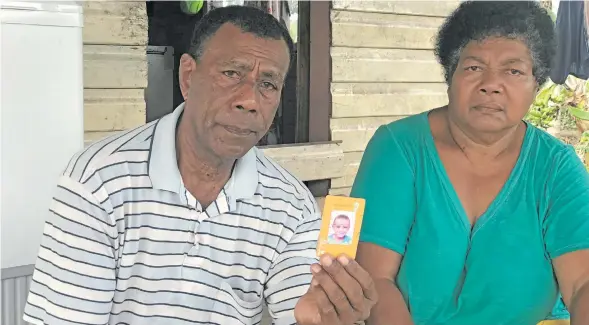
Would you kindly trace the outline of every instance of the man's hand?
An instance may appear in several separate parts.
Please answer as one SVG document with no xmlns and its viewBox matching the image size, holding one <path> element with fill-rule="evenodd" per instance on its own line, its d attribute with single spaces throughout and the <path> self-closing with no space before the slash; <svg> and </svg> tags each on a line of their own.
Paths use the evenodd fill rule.
<svg viewBox="0 0 589 325">
<path fill-rule="evenodd" d="M 340 256 L 337 260 L 328 255 L 322 255 L 321 260 L 321 265 L 317 264 L 312 265 L 313 279 L 307 293 L 301 297 L 294 310 L 297 325 L 350 325 L 368 318 L 371 309 L 377 301 L 377 292 L 371 277 L 354 261 L 345 256 Z"/>
</svg>

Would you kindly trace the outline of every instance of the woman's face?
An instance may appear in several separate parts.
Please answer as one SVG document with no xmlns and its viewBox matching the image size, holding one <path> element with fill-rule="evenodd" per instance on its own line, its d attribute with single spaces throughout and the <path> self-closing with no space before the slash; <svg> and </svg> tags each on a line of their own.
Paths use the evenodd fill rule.
<svg viewBox="0 0 589 325">
<path fill-rule="evenodd" d="M 459 123 L 479 132 L 490 133 L 500 132 L 515 126 L 523 119 L 534 99 L 538 86 L 533 75 L 533 62 L 527 46 L 521 41 L 503 38 L 489 38 L 480 42 L 472 41 L 466 45 L 462 52 L 448 91 L 449 99 L 449 112 Z"/>
</svg>

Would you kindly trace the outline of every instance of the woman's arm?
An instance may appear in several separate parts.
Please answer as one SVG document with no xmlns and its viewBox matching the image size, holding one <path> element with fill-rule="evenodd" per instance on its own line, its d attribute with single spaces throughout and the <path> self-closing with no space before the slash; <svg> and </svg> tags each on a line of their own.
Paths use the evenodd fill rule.
<svg viewBox="0 0 589 325">
<path fill-rule="evenodd" d="M 379 300 L 371 312 L 371 316 L 367 323 L 373 325 L 393 324 L 397 325 L 412 324 L 410 315 L 400 292 L 395 284 L 395 280 L 406 246 L 410 230 L 415 217 L 416 207 L 414 172 L 410 162 L 412 157 L 406 148 L 401 146 L 387 126 L 381 126 L 376 132 L 368 144 L 363 156 L 350 196 L 364 198 L 366 202 L 360 237 L 360 241 L 356 259 L 360 266 L 370 274 L 376 286 Z"/>
<path fill-rule="evenodd" d="M 387 324 L 404 325 L 413 325 L 409 311 L 401 294 L 395 283 L 395 280 L 402 258 L 400 254 L 393 251 L 374 244 L 361 242 L 358 247 L 357 260 L 360 265 L 370 274 L 374 282 L 379 296 L 379 300 L 372 310 L 369 319 L 366 321 L 366 325 L 383 325 Z"/>
<path fill-rule="evenodd" d="M 573 150 L 566 150 L 557 161 L 555 172 L 550 175 L 552 179 L 547 188 L 549 200 L 547 213 L 544 223 L 544 238 L 547 251 L 550 256 L 563 299 L 571 315 L 571 325 L 584 325 L 589 324 L 589 174 L 586 169 Z"/>
<path fill-rule="evenodd" d="M 553 264 L 563 299 L 571 315 L 571 325 L 582 325 L 589 324 L 589 249 L 584 249 L 565 254 L 554 259 Z"/>
</svg>

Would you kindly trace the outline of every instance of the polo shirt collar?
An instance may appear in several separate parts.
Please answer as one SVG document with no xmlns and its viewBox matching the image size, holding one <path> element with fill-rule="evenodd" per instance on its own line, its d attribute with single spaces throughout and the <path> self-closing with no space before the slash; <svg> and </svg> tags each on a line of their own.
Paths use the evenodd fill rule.
<svg viewBox="0 0 589 325">
<path fill-rule="evenodd" d="M 178 193 L 183 192 L 183 182 L 178 167 L 176 155 L 176 129 L 179 119 L 182 114 L 184 107 L 184 103 L 182 103 L 171 113 L 166 115 L 156 122 L 149 159 L 149 175 L 153 188 Z M 236 200 L 250 198 L 255 194 L 258 182 L 257 156 L 256 151 L 258 150 L 254 147 L 247 152 L 243 157 L 237 160 L 235 167 L 229 180 L 224 188 L 226 194 L 231 205 L 234 205 Z"/>
</svg>

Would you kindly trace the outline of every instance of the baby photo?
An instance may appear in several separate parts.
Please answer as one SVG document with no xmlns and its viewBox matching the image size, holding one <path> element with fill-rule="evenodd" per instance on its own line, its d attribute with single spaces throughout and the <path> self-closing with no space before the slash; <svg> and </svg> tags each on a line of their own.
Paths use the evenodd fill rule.
<svg viewBox="0 0 589 325">
<path fill-rule="evenodd" d="M 328 238 L 328 244 L 332 244 L 351 245 L 353 236 L 355 220 L 354 219 L 354 213 L 349 211 L 333 211 L 331 216 L 330 227 Z"/>
<path fill-rule="evenodd" d="M 353 259 L 356 254 L 362 222 L 365 203 L 364 199 L 340 196 L 327 195 L 326 197 L 322 214 L 322 223 L 318 239 L 318 244 L 316 249 L 318 257 L 326 253 L 336 256 L 344 254 Z"/>
</svg>

